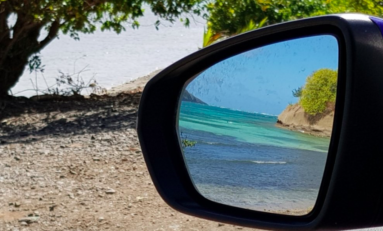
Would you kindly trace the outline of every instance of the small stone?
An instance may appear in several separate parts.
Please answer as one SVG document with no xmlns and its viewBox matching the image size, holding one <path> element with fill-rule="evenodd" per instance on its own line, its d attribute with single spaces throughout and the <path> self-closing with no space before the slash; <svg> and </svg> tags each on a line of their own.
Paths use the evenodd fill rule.
<svg viewBox="0 0 383 231">
<path fill-rule="evenodd" d="M 137 202 L 142 202 L 144 198 L 139 196 L 137 197 L 136 198 Z"/>
<path fill-rule="evenodd" d="M 109 135 L 105 135 L 102 139 L 102 140 L 107 141 L 112 141 L 113 140 L 111 136 Z"/>
<path fill-rule="evenodd" d="M 21 224 L 19 225 L 23 226 L 27 226 L 28 224 L 28 223 L 23 221 L 19 223 Z"/>
<path fill-rule="evenodd" d="M 76 175 L 78 173 L 74 172 L 76 171 L 70 170 L 70 172 L 72 175 Z"/>
<path fill-rule="evenodd" d="M 18 220 L 20 223 L 24 222 L 28 224 L 37 222 L 39 218 L 40 217 L 36 217 L 32 216 L 31 217 L 27 217 L 21 218 Z"/>
<path fill-rule="evenodd" d="M 50 206 L 49 207 L 49 211 L 54 211 L 54 208 L 58 206 L 56 205 L 52 205 Z"/>
<path fill-rule="evenodd" d="M 5 167 L 11 167 L 11 165 L 7 164 L 5 164 Z"/>
<path fill-rule="evenodd" d="M 103 217 L 99 217 L 98 220 L 100 222 L 101 222 L 105 219 Z"/>
<path fill-rule="evenodd" d="M 13 205 L 16 207 L 20 207 L 22 205 L 18 202 L 17 202 Z"/>
<path fill-rule="evenodd" d="M 93 161 L 100 161 L 100 158 L 96 157 L 95 158 L 94 156 Z"/>
<path fill-rule="evenodd" d="M 220 223 L 218 223 L 218 227 L 224 226 L 224 224 Z"/>
<path fill-rule="evenodd" d="M 40 150 L 40 155 L 46 155 L 50 153 L 50 151 L 48 150 L 42 150 L 41 152 Z"/>
<path fill-rule="evenodd" d="M 107 194 L 114 194 L 117 192 L 113 189 L 110 189 L 104 192 Z"/>
<path fill-rule="evenodd" d="M 20 157 L 16 156 L 13 158 L 17 161 L 20 161 L 22 159 Z"/>
</svg>

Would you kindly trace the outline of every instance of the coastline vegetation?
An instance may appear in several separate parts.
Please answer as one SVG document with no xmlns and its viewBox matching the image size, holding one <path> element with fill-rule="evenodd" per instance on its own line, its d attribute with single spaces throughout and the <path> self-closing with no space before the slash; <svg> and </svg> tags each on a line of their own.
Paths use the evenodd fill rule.
<svg viewBox="0 0 383 231">
<path fill-rule="evenodd" d="M 327 108 L 329 104 L 335 103 L 336 96 L 337 82 L 337 76 L 338 74 L 336 70 L 326 69 L 320 69 L 316 71 L 311 75 L 307 78 L 306 83 L 303 88 L 299 88 L 294 92 L 293 90 L 293 95 L 299 97 L 299 104 L 301 105 L 305 112 L 311 115 L 315 115 L 324 112 Z"/>
<path fill-rule="evenodd" d="M 87 95 L 92 94 L 103 94 L 107 92 L 106 89 L 101 87 L 95 79 L 94 76 L 87 81 L 83 80 L 82 73 L 88 71 L 87 66 L 86 66 L 79 71 L 76 71 L 76 67 L 74 64 L 73 73 L 65 73 L 59 70 L 59 75 L 55 77 L 56 83 L 49 86 L 44 75 L 44 64 L 43 66 L 39 55 L 33 55 L 28 65 L 29 72 L 35 74 L 35 78 L 34 82 L 31 78 L 32 89 L 27 89 L 20 92 L 34 90 L 35 94 L 34 98 L 35 97 L 39 97 L 39 95 L 45 95 L 52 96 L 52 98 L 59 96 L 75 96 L 81 98 L 85 90 Z M 38 82 L 38 75 L 42 75 L 41 76 L 45 85 L 45 89 Z M 16 91 L 16 94 L 21 93 Z"/>
<path fill-rule="evenodd" d="M 292 91 L 293 96 L 299 98 L 298 102 L 294 104 L 289 103 L 289 105 L 278 115 L 277 126 L 279 127 L 320 137 L 331 137 L 335 106 L 336 95 L 338 70 L 323 68 L 313 72 L 310 76 L 308 76 L 304 85 Z"/>
</svg>

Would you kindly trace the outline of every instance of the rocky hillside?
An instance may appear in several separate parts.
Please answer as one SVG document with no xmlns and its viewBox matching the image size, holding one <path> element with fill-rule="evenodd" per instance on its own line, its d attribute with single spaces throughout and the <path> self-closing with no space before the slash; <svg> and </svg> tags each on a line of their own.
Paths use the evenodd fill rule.
<svg viewBox="0 0 383 231">
<path fill-rule="evenodd" d="M 303 109 L 298 103 L 294 105 L 289 105 L 278 117 L 277 126 L 278 126 L 292 130 L 319 136 L 327 137 L 331 136 L 333 122 L 334 116 L 334 106 L 329 106 L 327 110 L 323 113 L 318 114 L 314 116 L 309 114 L 305 113 Z"/>
<path fill-rule="evenodd" d="M 182 101 L 194 102 L 195 103 L 203 104 L 207 105 L 206 103 L 201 100 L 190 93 L 185 89 L 185 90 L 182 97 Z"/>
</svg>

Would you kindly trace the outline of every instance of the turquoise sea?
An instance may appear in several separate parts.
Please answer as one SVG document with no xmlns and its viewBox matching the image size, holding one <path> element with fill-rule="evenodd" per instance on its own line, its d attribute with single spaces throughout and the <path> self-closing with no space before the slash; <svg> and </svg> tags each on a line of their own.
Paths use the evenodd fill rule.
<svg viewBox="0 0 383 231">
<path fill-rule="evenodd" d="M 239 207 L 263 211 L 269 211 L 281 213 L 300 211 L 299 213 L 307 213 L 314 206 L 323 174 L 330 139 L 317 137 L 298 132 L 276 127 L 277 116 L 257 113 L 238 111 L 189 102 L 182 102 L 179 117 L 179 131 L 181 139 L 185 139 L 196 142 L 195 146 L 184 148 L 184 156 L 192 179 L 198 191 L 208 199 L 221 203 Z"/>
</svg>

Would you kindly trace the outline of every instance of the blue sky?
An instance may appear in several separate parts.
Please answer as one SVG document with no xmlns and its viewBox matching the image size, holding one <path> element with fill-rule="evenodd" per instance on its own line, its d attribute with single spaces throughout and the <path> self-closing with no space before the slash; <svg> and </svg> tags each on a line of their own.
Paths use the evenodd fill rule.
<svg viewBox="0 0 383 231">
<path fill-rule="evenodd" d="M 245 52 L 222 61 L 209 68 L 198 76 L 185 88 L 194 95 L 210 105 L 251 112 L 265 113 L 275 115 L 280 114 L 286 107 L 290 103 L 296 103 L 299 99 L 292 96 L 292 90 L 304 85 L 307 77 L 317 70 L 323 68 L 338 70 L 338 44 L 336 38 L 330 35 L 323 35 L 286 41 L 262 47 Z"/>
</svg>

